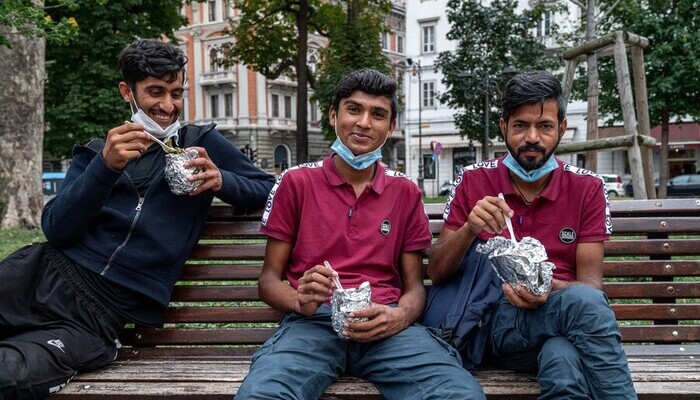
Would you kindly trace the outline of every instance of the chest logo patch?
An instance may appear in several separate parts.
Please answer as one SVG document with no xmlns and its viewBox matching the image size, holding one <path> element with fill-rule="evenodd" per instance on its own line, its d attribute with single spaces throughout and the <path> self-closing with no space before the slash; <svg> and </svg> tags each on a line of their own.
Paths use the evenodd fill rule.
<svg viewBox="0 0 700 400">
<path fill-rule="evenodd" d="M 562 228 L 559 234 L 559 239 L 564 243 L 569 244 L 575 241 L 577 235 L 574 229 L 573 229 L 569 227 L 564 227 L 566 228 Z"/>
<path fill-rule="evenodd" d="M 387 220 L 383 220 L 380 225 L 380 232 L 383 236 L 387 236 L 390 233 L 391 229 L 391 223 Z"/>
</svg>

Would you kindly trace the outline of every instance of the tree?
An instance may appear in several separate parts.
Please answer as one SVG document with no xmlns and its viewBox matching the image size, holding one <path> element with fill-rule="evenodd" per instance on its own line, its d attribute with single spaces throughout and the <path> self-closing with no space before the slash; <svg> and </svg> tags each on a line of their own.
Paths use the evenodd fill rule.
<svg viewBox="0 0 700 400">
<path fill-rule="evenodd" d="M 391 73 L 391 68 L 389 60 L 382 50 L 379 38 L 382 31 L 386 29 L 386 17 L 391 9 L 391 3 L 385 0 L 369 1 L 361 3 L 360 0 L 350 0 L 348 4 L 346 13 L 339 12 L 332 16 L 334 20 L 330 25 L 328 46 L 323 50 L 320 71 L 313 97 L 321 106 L 321 122 L 325 137 L 331 141 L 335 140 L 335 134 L 329 123 L 328 113 L 331 105 L 333 91 L 344 75 L 352 71 L 363 68 L 372 68 L 387 74 Z"/>
<path fill-rule="evenodd" d="M 235 41 L 222 45 L 227 55 L 222 64 L 228 67 L 242 62 L 249 68 L 260 73 L 269 79 L 275 79 L 284 74 L 296 80 L 296 153 L 297 163 L 307 162 L 308 158 L 308 141 L 307 108 L 309 79 L 312 75 L 307 64 L 308 39 L 309 29 L 324 34 L 327 30 L 328 15 L 336 6 L 324 0 L 233 0 L 233 5 L 240 12 L 237 17 L 228 19 L 231 28 L 224 30 L 224 34 L 232 36 Z"/>
<path fill-rule="evenodd" d="M 452 27 L 446 37 L 457 42 L 457 49 L 452 52 L 441 52 L 436 61 L 436 67 L 443 71 L 443 82 L 447 87 L 447 91 L 440 95 L 440 101 L 453 109 L 461 109 L 455 116 L 455 123 L 462 136 L 482 142 L 484 141 L 486 104 L 485 96 L 489 96 L 489 139 L 498 136 L 498 121 L 500 114 L 492 111 L 493 106 L 500 104 L 500 89 L 509 77 L 503 73 L 509 70 L 521 72 L 529 70 L 555 69 L 557 65 L 557 61 L 547 55 L 545 47 L 531 32 L 546 8 L 540 5 L 524 11 L 520 14 L 516 13 L 517 0 L 492 0 L 489 5 L 484 5 L 477 1 L 449 0 L 448 5 L 447 17 Z"/>
<path fill-rule="evenodd" d="M 0 148 L 0 228 L 23 226 L 36 229 L 40 224 L 40 216 L 43 202 L 41 182 L 43 126 L 44 62 L 45 41 L 62 42 L 68 41 L 77 26 L 74 19 L 65 18 L 55 21 L 45 16 L 42 1 L 6 0 L 0 3 L 0 70 L 6 73 L 0 83 L 0 140 L 3 144 Z M 71 1 L 60 1 L 57 5 L 70 9 Z"/>
<path fill-rule="evenodd" d="M 666 182 L 669 175 L 668 158 L 669 125 L 673 120 L 679 121 L 683 118 L 691 117 L 697 120 L 700 116 L 700 73 L 700 55 L 697 51 L 697 45 L 700 41 L 700 3 L 696 0 L 621 0 L 615 5 L 618 0 L 598 0 L 602 3 L 615 6 L 614 11 L 607 14 L 606 18 L 599 23 L 600 32 L 606 33 L 617 30 L 625 30 L 648 38 L 650 43 L 644 51 L 649 110 L 650 126 L 662 126 L 662 141 L 660 155 L 659 198 L 666 198 Z M 608 124 L 622 119 L 613 58 L 608 57 L 599 59 L 601 86 L 600 106 L 602 115 L 609 115 Z"/>
<path fill-rule="evenodd" d="M 107 131 L 130 117 L 130 109 L 118 93 L 117 84 L 122 78 L 117 64 L 120 52 L 125 46 L 139 38 L 173 38 L 173 31 L 186 23 L 186 19 L 180 14 L 183 0 L 124 0 L 120 1 L 81 2 L 80 7 L 71 13 L 81 26 L 78 36 L 68 45 L 50 46 L 46 53 L 48 78 L 46 89 L 46 117 L 47 129 L 44 145 L 46 152 L 56 156 L 69 157 L 73 145 L 87 143 L 91 138 L 105 138 Z M 66 17 L 68 10 L 64 8 L 53 8 L 48 11 L 55 21 Z"/>
</svg>

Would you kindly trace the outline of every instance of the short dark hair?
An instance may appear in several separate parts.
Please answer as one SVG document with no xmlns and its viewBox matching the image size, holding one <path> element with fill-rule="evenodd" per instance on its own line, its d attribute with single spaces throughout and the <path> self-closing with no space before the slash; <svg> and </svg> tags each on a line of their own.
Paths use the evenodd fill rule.
<svg viewBox="0 0 700 400">
<path fill-rule="evenodd" d="M 543 71 L 533 71 L 519 74 L 508 81 L 505 87 L 502 102 L 502 111 L 501 118 L 507 122 L 514 111 L 520 106 L 540 103 L 543 107 L 546 100 L 556 100 L 558 108 L 558 122 L 562 123 L 566 116 L 566 106 L 561 85 L 559 81 L 550 73 Z"/>
<path fill-rule="evenodd" d="M 122 50 L 119 59 L 119 66 L 122 72 L 122 78 L 134 92 L 136 83 L 151 76 L 164 80 L 169 83 L 175 81 L 179 73 L 183 72 L 183 84 L 186 80 L 185 65 L 188 61 L 183 51 L 179 48 L 169 43 L 165 43 L 158 40 L 142 39 L 134 42 Z"/>
<path fill-rule="evenodd" d="M 373 69 L 361 69 L 352 72 L 345 76 L 335 88 L 332 99 L 332 106 L 334 110 L 338 111 L 342 99 L 350 97 L 353 92 L 358 90 L 371 95 L 383 96 L 389 99 L 391 104 L 391 115 L 390 122 L 395 122 L 398 113 L 397 88 L 397 82 L 391 77 Z"/>
</svg>

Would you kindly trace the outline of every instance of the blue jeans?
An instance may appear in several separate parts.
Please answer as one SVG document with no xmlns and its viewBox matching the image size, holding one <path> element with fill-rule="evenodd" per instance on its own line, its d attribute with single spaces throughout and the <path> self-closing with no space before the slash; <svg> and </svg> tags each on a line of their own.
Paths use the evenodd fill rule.
<svg viewBox="0 0 700 400">
<path fill-rule="evenodd" d="M 541 394 L 540 399 L 637 399 L 627 363 L 626 355 L 621 345 L 621 335 L 614 315 L 603 292 L 584 285 L 577 285 L 551 293 L 546 304 L 534 310 L 517 309 L 503 297 L 493 318 L 492 331 L 493 352 L 497 362 L 505 368 L 523 372 L 537 371 Z"/>
<path fill-rule="evenodd" d="M 335 379 L 343 375 L 348 375 L 367 379 L 373 383 L 386 399 L 485 399 L 482 389 L 470 373 L 463 368 L 455 350 L 432 333 L 428 328 L 415 324 L 391 337 L 371 343 L 361 343 L 340 338 L 332 329 L 329 308 L 323 305 L 313 317 L 306 317 L 296 314 L 287 315 L 274 335 L 254 354 L 250 371 L 235 396 L 235 400 L 250 399 L 318 399 Z"/>
</svg>

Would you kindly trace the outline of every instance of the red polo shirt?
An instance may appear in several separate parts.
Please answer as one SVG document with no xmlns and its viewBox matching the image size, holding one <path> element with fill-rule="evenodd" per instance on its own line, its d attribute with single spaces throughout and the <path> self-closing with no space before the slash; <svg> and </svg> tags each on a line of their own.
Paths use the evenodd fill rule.
<svg viewBox="0 0 700 400">
<path fill-rule="evenodd" d="M 508 175 L 508 168 L 502 163 L 503 157 L 466 167 L 456 182 L 456 188 L 448 200 L 444 213 L 445 225 L 448 229 L 457 230 L 463 225 L 476 202 L 486 196 L 496 196 L 502 192 L 507 203 L 514 212 L 512 220 L 517 240 L 527 236 L 535 237 L 543 244 L 547 252 L 549 260 L 555 264 L 554 278 L 569 281 L 576 279 L 575 253 L 577 243 L 594 242 L 608 240 L 612 231 L 608 199 L 601 179 L 590 171 L 569 165 L 558 159 L 559 168 L 553 171 L 551 180 L 541 194 L 528 206 L 513 188 Z M 482 232 L 479 238 L 486 240 L 494 235 Z M 505 237 L 509 237 L 509 233 L 504 232 Z"/>
<path fill-rule="evenodd" d="M 342 285 L 346 288 L 356 288 L 364 281 L 369 281 L 372 289 L 372 301 L 381 304 L 397 303 L 402 293 L 402 285 L 398 269 L 399 257 L 403 252 L 419 251 L 430 247 L 432 238 L 418 187 L 404 175 L 384 168 L 377 162 L 373 181 L 357 199 L 353 188 L 339 173 L 333 164 L 332 155 L 319 162 L 304 164 L 290 169 L 283 173 L 271 191 L 262 220 L 261 232 L 269 236 L 292 244 L 293 248 L 286 275 L 292 287 L 297 288 L 298 280 L 306 270 L 327 260 L 338 273 Z"/>
</svg>

